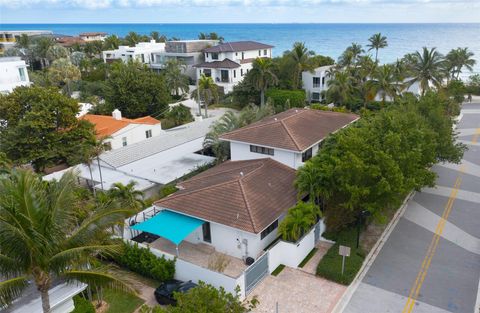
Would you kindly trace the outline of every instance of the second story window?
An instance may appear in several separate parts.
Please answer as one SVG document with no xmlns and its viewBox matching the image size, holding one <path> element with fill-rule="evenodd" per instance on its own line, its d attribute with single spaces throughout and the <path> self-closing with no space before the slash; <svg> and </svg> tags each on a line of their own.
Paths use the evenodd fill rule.
<svg viewBox="0 0 480 313">
<path fill-rule="evenodd" d="M 302 153 L 302 162 L 305 162 L 312 158 L 312 148 L 309 148 L 309 149 Z"/>
<path fill-rule="evenodd" d="M 274 154 L 274 149 L 265 147 L 258 146 L 252 145 L 250 145 L 250 152 L 262 154 L 269 155 L 273 156 Z"/>
<path fill-rule="evenodd" d="M 258 53 L 259 56 L 261 56 L 261 50 L 259 50 Z"/>
<path fill-rule="evenodd" d="M 122 137 L 122 146 L 127 146 L 128 142 L 127 144 L 127 137 Z"/>
<path fill-rule="evenodd" d="M 147 130 L 146 132 L 145 130 L 146 138 L 148 138 L 152 137 L 152 130 Z"/>
<path fill-rule="evenodd" d="M 18 68 L 20 79 L 22 81 L 26 81 L 25 68 Z"/>
<path fill-rule="evenodd" d="M 313 88 L 319 88 L 320 86 L 320 77 L 313 77 Z"/>
<path fill-rule="evenodd" d="M 322 86 L 326 85 L 325 84 L 325 77 L 322 77 Z"/>
<path fill-rule="evenodd" d="M 264 50 L 263 51 L 264 56 L 267 56 L 268 53 L 266 49 Z"/>
<path fill-rule="evenodd" d="M 212 52 L 211 57 L 213 60 L 218 60 L 219 58 L 219 57 L 218 53 L 213 53 Z"/>
<path fill-rule="evenodd" d="M 240 76 L 243 76 L 243 69 L 241 69 L 240 72 Z"/>
</svg>

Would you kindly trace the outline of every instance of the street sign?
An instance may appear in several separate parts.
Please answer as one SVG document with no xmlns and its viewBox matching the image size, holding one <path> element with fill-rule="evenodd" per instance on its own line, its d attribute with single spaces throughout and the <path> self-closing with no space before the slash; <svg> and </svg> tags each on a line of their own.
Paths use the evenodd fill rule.
<svg viewBox="0 0 480 313">
<path fill-rule="evenodd" d="M 345 264 L 345 257 L 349 257 L 350 255 L 350 247 L 346 246 L 339 245 L 339 255 L 343 256 L 342 257 L 342 271 L 341 273 L 343 276 Z"/>
</svg>

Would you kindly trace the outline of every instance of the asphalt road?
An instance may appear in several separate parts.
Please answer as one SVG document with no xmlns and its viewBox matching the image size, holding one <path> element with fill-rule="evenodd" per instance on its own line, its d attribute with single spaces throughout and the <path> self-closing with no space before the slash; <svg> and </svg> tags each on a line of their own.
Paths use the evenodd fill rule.
<svg viewBox="0 0 480 313">
<path fill-rule="evenodd" d="M 417 193 L 409 202 L 404 214 L 400 219 L 347 305 L 343 313 L 381 313 L 392 312 L 401 313 L 466 313 L 479 312 L 480 248 L 480 101 L 478 103 L 464 104 L 462 110 L 462 117 L 458 125 L 459 140 L 467 145 L 469 150 L 465 152 L 462 164 L 444 164 L 433 167 L 438 176 L 436 188 L 427 188 Z"/>
</svg>

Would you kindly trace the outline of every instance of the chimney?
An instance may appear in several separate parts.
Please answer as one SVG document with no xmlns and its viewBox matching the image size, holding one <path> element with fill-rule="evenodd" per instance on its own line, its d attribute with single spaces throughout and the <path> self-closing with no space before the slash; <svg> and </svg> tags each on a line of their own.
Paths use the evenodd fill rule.
<svg viewBox="0 0 480 313">
<path fill-rule="evenodd" d="M 122 115 L 120 110 L 116 109 L 112 112 L 112 117 L 117 120 L 122 120 Z"/>
</svg>

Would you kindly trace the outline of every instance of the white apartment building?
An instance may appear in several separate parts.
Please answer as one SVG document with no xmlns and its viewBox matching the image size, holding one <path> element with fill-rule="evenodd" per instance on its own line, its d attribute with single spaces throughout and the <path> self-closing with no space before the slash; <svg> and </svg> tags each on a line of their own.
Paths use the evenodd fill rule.
<svg viewBox="0 0 480 313">
<path fill-rule="evenodd" d="M 328 73 L 334 65 L 329 65 L 316 68 L 313 72 L 307 71 L 302 72 L 302 76 L 303 88 L 306 92 L 306 97 L 309 102 L 319 102 L 325 99 L 325 93 L 328 88 L 328 82 L 330 78 Z"/>
<path fill-rule="evenodd" d="M 98 138 L 108 138 L 104 141 L 110 146 L 111 150 L 117 149 L 146 140 L 146 139 L 160 135 L 164 132 L 161 127 L 161 122 L 153 117 L 148 116 L 135 119 L 122 118 L 121 112 L 117 109 L 112 112 L 112 116 L 97 115 L 91 114 L 85 114 L 80 118 L 90 122 L 95 125 L 96 134 Z"/>
<path fill-rule="evenodd" d="M 205 62 L 195 65 L 197 69 L 197 79 L 203 75 L 211 77 L 217 85 L 224 88 L 224 92 L 228 93 L 232 91 L 234 86 L 239 83 L 252 67 L 253 61 L 257 58 L 271 58 L 273 46 L 253 41 L 240 41 L 236 42 L 229 42 L 220 44 L 203 50 L 205 59 Z"/>
<path fill-rule="evenodd" d="M 29 36 L 50 36 L 53 34 L 52 31 L 40 30 L 29 30 L 7 31 L 1 31 L 0 29 L 0 54 L 1 54 L 6 50 L 15 46 L 16 43 L 18 38 L 23 34 L 25 34 Z"/>
<path fill-rule="evenodd" d="M 123 46 L 119 46 L 119 49 L 103 51 L 102 54 L 104 62 L 108 63 L 112 62 L 116 60 L 122 60 L 123 62 L 127 62 L 130 60 L 136 60 L 142 63 L 147 64 L 151 64 L 154 58 L 153 56 L 155 53 L 164 52 L 165 50 L 165 43 L 156 43 L 154 39 L 149 42 L 141 42 L 134 46 L 136 47 Z"/>
<path fill-rule="evenodd" d="M 206 48 L 218 45 L 219 40 L 181 40 L 177 41 L 167 41 L 165 44 L 165 51 L 154 53 L 150 67 L 154 70 L 160 71 L 164 69 L 166 64 L 170 60 L 175 59 L 180 61 L 185 65 L 184 74 L 188 76 L 194 81 L 196 78 L 196 70 L 193 66 L 200 63 L 205 62 L 203 50 Z"/>
<path fill-rule="evenodd" d="M 26 62 L 19 57 L 0 57 L 0 93 L 9 93 L 13 91 L 16 87 L 23 86 L 29 86 L 30 84 L 27 68 Z"/>
</svg>

